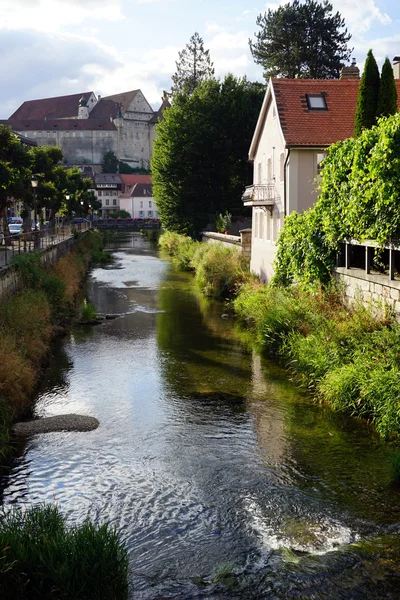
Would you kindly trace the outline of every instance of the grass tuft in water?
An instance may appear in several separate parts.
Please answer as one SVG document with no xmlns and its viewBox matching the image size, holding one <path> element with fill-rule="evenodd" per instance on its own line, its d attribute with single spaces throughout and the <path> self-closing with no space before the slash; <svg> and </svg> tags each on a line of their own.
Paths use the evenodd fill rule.
<svg viewBox="0 0 400 600">
<path fill-rule="evenodd" d="M 118 539 L 116 532 L 106 525 L 96 526 L 89 522 L 77 527 L 67 527 L 65 520 L 56 507 L 48 506 L 35 506 L 25 512 L 15 509 L 0 516 L 0 597 L 4 600 L 31 600 L 35 599 L 82 600 L 124 600 L 128 598 L 128 554 L 126 548 Z"/>
<path fill-rule="evenodd" d="M 81 317 L 83 321 L 91 321 L 96 319 L 97 317 L 97 312 L 95 307 L 92 303 L 88 302 L 85 300 L 82 305 L 81 308 Z"/>
</svg>

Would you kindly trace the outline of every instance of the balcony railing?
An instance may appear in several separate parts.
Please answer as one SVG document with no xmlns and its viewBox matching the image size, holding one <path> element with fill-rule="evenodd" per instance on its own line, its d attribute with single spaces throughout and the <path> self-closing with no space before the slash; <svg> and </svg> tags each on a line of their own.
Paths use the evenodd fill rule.
<svg viewBox="0 0 400 600">
<path fill-rule="evenodd" d="M 247 186 L 242 196 L 242 200 L 245 206 L 252 206 L 259 205 L 270 206 L 274 205 L 277 200 L 279 196 L 274 183 L 270 184 L 256 185 Z"/>
</svg>

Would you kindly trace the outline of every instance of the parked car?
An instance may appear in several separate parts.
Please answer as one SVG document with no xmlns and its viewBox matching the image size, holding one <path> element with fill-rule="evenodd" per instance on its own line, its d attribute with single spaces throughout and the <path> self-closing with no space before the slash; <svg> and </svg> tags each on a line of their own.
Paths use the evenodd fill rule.
<svg viewBox="0 0 400 600">
<path fill-rule="evenodd" d="M 7 220 L 8 224 L 23 224 L 23 219 L 19 217 L 9 217 Z"/>
<path fill-rule="evenodd" d="M 86 219 L 82 217 L 75 217 L 75 218 L 71 220 L 71 224 L 78 224 L 87 223 L 89 222 L 88 219 Z"/>
<path fill-rule="evenodd" d="M 19 238 L 22 232 L 22 223 L 10 223 L 9 226 L 10 235 L 15 239 L 15 238 Z"/>
</svg>

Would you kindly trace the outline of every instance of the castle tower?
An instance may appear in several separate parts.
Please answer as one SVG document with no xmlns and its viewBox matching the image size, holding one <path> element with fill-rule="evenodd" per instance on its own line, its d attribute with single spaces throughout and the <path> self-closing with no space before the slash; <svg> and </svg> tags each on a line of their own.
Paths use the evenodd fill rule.
<svg viewBox="0 0 400 600">
<path fill-rule="evenodd" d="M 79 102 L 78 117 L 78 119 L 88 119 L 89 117 L 89 110 L 87 100 L 83 95 Z"/>
</svg>

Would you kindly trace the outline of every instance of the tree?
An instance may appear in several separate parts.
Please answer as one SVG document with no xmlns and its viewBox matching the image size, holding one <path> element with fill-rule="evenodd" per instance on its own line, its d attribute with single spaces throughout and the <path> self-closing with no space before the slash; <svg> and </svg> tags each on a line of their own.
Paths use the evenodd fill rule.
<svg viewBox="0 0 400 600">
<path fill-rule="evenodd" d="M 119 162 L 117 157 L 114 152 L 110 150 L 105 153 L 103 157 L 102 165 L 102 172 L 105 173 L 116 173 L 118 172 L 118 168 Z"/>
<path fill-rule="evenodd" d="M 316 0 L 294 1 L 280 6 L 276 10 L 270 9 L 265 13 L 258 16 L 256 23 L 262 29 L 255 34 L 256 41 L 249 40 L 250 48 L 256 63 L 263 67 L 265 78 L 274 77 L 329 79 L 339 77 L 339 73 L 343 63 L 349 60 L 352 50 L 347 45 L 351 37 L 339 12 L 332 14 L 333 6 L 326 0 L 320 3 Z"/>
<path fill-rule="evenodd" d="M 360 83 L 358 93 L 358 97 L 356 109 L 354 136 L 359 137 L 363 129 L 369 129 L 376 124 L 376 119 L 379 93 L 380 81 L 379 70 L 371 49 L 369 49 Z"/>
<path fill-rule="evenodd" d="M 179 93 L 183 92 L 187 94 L 192 94 L 196 87 L 205 80 L 213 78 L 214 74 L 214 69 L 213 64 L 210 59 L 209 50 L 205 50 L 203 40 L 196 31 L 190 41 L 182 51 L 178 53 L 179 58 L 176 62 L 177 71 L 172 77 L 173 85 L 170 93 L 174 97 Z"/>
<path fill-rule="evenodd" d="M 377 117 L 381 117 L 383 116 L 387 117 L 396 113 L 397 111 L 397 102 L 398 96 L 395 82 L 393 69 L 389 59 L 387 57 L 382 68 L 378 100 L 377 113 Z"/>
<path fill-rule="evenodd" d="M 11 128 L 0 125 L 0 219 L 2 223 L 4 232 L 8 232 L 7 219 L 7 207 L 11 205 L 13 197 L 20 197 L 27 185 L 30 178 L 29 163 L 29 158 L 27 153 L 17 136 L 12 132 Z"/>
<path fill-rule="evenodd" d="M 195 236 L 217 212 L 228 211 L 236 215 L 243 210 L 241 196 L 245 186 L 252 178 L 247 158 L 248 151 L 265 91 L 264 86 L 228 75 L 224 81 L 208 80 L 199 85 L 192 95 L 178 94 L 172 106 L 165 114 L 165 118 L 157 125 L 157 133 L 152 160 L 153 188 L 161 221 L 167 229 Z"/>
</svg>

